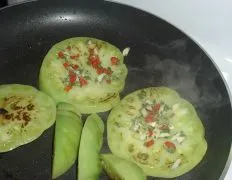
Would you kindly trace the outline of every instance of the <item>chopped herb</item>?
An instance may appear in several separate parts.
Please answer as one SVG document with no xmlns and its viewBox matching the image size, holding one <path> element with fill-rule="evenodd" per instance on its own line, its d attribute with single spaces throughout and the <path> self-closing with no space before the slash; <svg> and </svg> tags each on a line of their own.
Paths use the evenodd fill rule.
<svg viewBox="0 0 232 180">
<path fill-rule="evenodd" d="M 180 132 L 175 134 L 172 138 L 173 141 L 176 141 L 180 144 L 185 140 L 186 136 L 183 131 Z"/>
<path fill-rule="evenodd" d="M 172 110 L 171 109 L 171 108 L 165 104 L 164 107 L 164 111 Z"/>
<path fill-rule="evenodd" d="M 85 71 L 83 69 L 79 69 L 80 74 L 81 74 Z"/>
<path fill-rule="evenodd" d="M 120 128 L 122 126 L 117 122 L 115 120 L 114 125 L 118 127 L 116 128 Z"/>
<path fill-rule="evenodd" d="M 180 131 L 180 136 L 182 137 L 186 137 L 186 136 L 183 131 Z"/>
<path fill-rule="evenodd" d="M 110 78 L 113 80 L 118 80 L 120 78 L 118 76 L 114 75 Z"/>
<path fill-rule="evenodd" d="M 90 80 L 91 79 L 90 76 L 86 75 L 85 78 L 86 80 Z"/>
<path fill-rule="evenodd" d="M 153 102 L 153 104 L 156 104 L 156 99 L 154 99 Z"/>
<path fill-rule="evenodd" d="M 168 133 L 166 133 L 162 131 L 159 136 L 159 138 L 166 138 L 170 136 L 170 134 Z"/>
<path fill-rule="evenodd" d="M 160 103 L 161 107 L 162 105 L 166 105 L 162 100 Z"/>
<path fill-rule="evenodd" d="M 165 133 L 169 133 L 170 131 L 170 129 L 164 129 L 160 132 Z"/>
<path fill-rule="evenodd" d="M 142 90 L 138 93 L 139 100 L 140 98 L 141 100 L 145 98 L 146 96 L 146 91 Z"/>
<path fill-rule="evenodd" d="M 146 104 L 142 104 L 142 108 L 146 108 L 148 106 Z"/>
</svg>

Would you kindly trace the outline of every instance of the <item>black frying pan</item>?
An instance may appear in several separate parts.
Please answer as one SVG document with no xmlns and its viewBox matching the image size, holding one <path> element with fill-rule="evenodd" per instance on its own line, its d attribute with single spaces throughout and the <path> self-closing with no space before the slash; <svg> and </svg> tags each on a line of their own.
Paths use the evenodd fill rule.
<svg viewBox="0 0 232 180">
<path fill-rule="evenodd" d="M 205 126 L 208 150 L 202 162 L 187 174 L 177 178 L 179 180 L 206 180 L 223 179 L 228 168 L 232 136 L 232 113 L 228 93 L 224 83 L 219 73 L 210 59 L 192 40 L 176 28 L 164 21 L 140 10 L 110 2 L 83 0 L 58 0 L 50 1 L 42 0 L 38 2 L 31 2 L 20 5 L 5 8 L 0 11 L 0 57 L 1 62 L 0 69 L 0 84 L 13 83 L 29 84 L 37 87 L 39 69 L 44 56 L 52 45 L 61 40 L 75 36 L 91 36 L 108 41 L 122 49 L 127 46 L 132 47 L 126 61 L 129 71 L 125 89 L 122 96 L 139 88 L 164 85 L 175 89 L 185 98 L 192 102 L 196 108 Z M 0 180 L 51 180 L 52 156 L 52 147 L 54 126 L 42 135 L 38 140 L 7 153 L 0 154 Z M 76 167 L 74 167 L 59 179 L 64 180 L 76 180 Z M 103 173 L 100 179 L 108 179 Z M 106 121 L 107 113 L 101 115 Z M 108 151 L 105 141 L 104 152 Z"/>
</svg>

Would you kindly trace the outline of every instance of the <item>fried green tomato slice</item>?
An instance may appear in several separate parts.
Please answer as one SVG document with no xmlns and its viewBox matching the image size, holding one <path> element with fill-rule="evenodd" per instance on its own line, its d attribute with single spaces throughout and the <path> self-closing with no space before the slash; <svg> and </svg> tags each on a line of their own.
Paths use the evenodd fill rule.
<svg viewBox="0 0 232 180">
<path fill-rule="evenodd" d="M 104 123 L 103 122 L 100 117 L 96 114 L 91 114 L 87 119 L 83 128 L 80 145 L 79 151 L 78 162 L 78 180 L 98 180 L 101 171 L 100 158 L 99 152 L 100 152 L 103 142 Z"/>
<path fill-rule="evenodd" d="M 39 81 L 40 89 L 55 99 L 56 102 L 67 102 L 75 105 L 81 113 L 87 113 L 85 114 L 108 111 L 119 102 L 119 93 L 124 89 L 125 81 L 128 71 L 126 66 L 124 63 L 124 57 L 118 48 L 109 43 L 98 39 L 87 37 L 76 37 L 62 41 L 54 45 L 49 51 L 44 59 L 40 72 Z"/>
<path fill-rule="evenodd" d="M 52 126 L 55 121 L 56 111 L 56 107 L 55 103 L 52 98 L 43 93 L 39 91 L 35 88 L 30 86 L 17 84 L 9 84 L 5 85 L 0 85 L 0 152 L 6 152 L 14 149 L 20 146 L 31 142 L 36 139 L 47 129 Z"/>
<path fill-rule="evenodd" d="M 55 133 L 54 144 L 53 149 L 54 147 L 53 164 L 53 170 L 52 175 L 53 179 L 54 179 L 62 175 L 70 169 L 70 168 L 75 162 L 77 158 L 80 140 L 81 135 L 82 127 L 83 126 L 80 114 L 76 113 L 71 106 L 72 105 L 67 105 L 63 103 L 62 104 L 58 104 L 57 111 L 56 122 Z"/>
<path fill-rule="evenodd" d="M 118 157 L 112 154 L 102 154 L 101 157 L 101 164 L 103 168 L 111 179 L 116 180 L 145 180 L 147 179 L 141 168 L 134 163 Z"/>
<path fill-rule="evenodd" d="M 126 96 L 117 107 L 112 110 L 107 121 L 108 143 L 111 150 L 114 154 L 118 156 L 134 162 L 142 168 L 146 175 L 150 176 L 170 178 L 179 176 L 187 172 L 197 165 L 201 161 L 207 150 L 207 143 L 204 136 L 205 132 L 203 125 L 194 108 L 190 103 L 180 97 L 178 93 L 175 91 L 166 87 L 151 87 L 136 91 Z"/>
</svg>

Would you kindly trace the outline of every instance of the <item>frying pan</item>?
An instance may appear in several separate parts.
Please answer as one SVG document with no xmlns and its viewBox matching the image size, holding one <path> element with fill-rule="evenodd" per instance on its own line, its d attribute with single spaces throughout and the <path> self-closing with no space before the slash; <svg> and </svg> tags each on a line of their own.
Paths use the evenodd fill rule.
<svg viewBox="0 0 232 180">
<path fill-rule="evenodd" d="M 202 120 L 206 131 L 206 139 L 208 143 L 208 151 L 203 159 L 193 170 L 175 179 L 182 180 L 210 180 L 223 179 L 230 163 L 232 132 L 232 112 L 227 90 L 220 73 L 207 55 L 197 44 L 181 31 L 164 21 L 152 15 L 137 9 L 112 2 L 100 0 L 65 0 L 42 0 L 4 8 L 0 10 L 0 58 L 1 62 L 0 69 L 0 84 L 15 83 L 26 84 L 38 87 L 38 74 L 44 56 L 52 45 L 64 39 L 76 36 L 87 36 L 99 38 L 118 46 L 121 50 L 128 46 L 131 50 L 126 60 L 129 71 L 122 97 L 137 89 L 152 86 L 167 86 L 174 89 L 193 104 Z M 38 139 L 31 143 L 9 152 L 0 154 L 0 180 L 47 180 L 51 178 L 54 126 L 49 129 Z M 76 180 L 76 166 L 74 165 L 68 172 L 58 179 L 65 180 Z M 108 152 L 106 136 L 102 152 Z M 102 113 L 101 115 L 106 122 L 107 113 Z M 103 172 L 100 179 L 107 179 Z M 149 178 L 153 180 L 162 178 Z"/>
</svg>

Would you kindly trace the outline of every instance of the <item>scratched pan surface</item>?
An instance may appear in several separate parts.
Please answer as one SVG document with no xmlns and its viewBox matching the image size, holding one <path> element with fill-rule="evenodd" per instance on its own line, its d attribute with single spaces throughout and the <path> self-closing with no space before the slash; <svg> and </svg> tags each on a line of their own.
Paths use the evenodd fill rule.
<svg viewBox="0 0 232 180">
<path fill-rule="evenodd" d="M 140 10 L 110 2 L 96 1 L 57 0 L 48 2 L 42 0 L 38 2 L 32 2 L 2 9 L 0 13 L 0 80 L 0 84 L 13 83 L 29 84 L 38 87 L 38 75 L 41 63 L 49 48 L 58 41 L 75 36 L 89 36 L 99 38 L 108 41 L 122 49 L 127 46 L 132 48 L 126 60 L 129 70 L 125 89 L 122 94 L 123 96 L 137 89 L 152 86 L 168 86 L 175 89 L 184 97 L 194 104 L 203 122 L 206 132 L 206 137 L 208 144 L 208 150 L 202 162 L 189 172 L 177 178 L 179 180 L 214 180 L 224 176 L 227 169 L 226 164 L 230 153 L 232 132 L 232 118 L 231 107 L 226 87 L 219 73 L 209 58 L 192 40 L 177 29 L 164 21 Z M 49 180 L 51 177 L 54 125 L 39 138 L 33 142 L 7 153 L 0 154 L 0 180 Z M 76 166 L 74 165 L 66 174 L 58 179 L 62 180 L 76 180 Z M 102 152 L 108 152 L 106 135 Z M 104 172 L 99 179 L 108 179 Z M 107 113 L 102 113 L 102 118 L 106 121 Z"/>
</svg>

